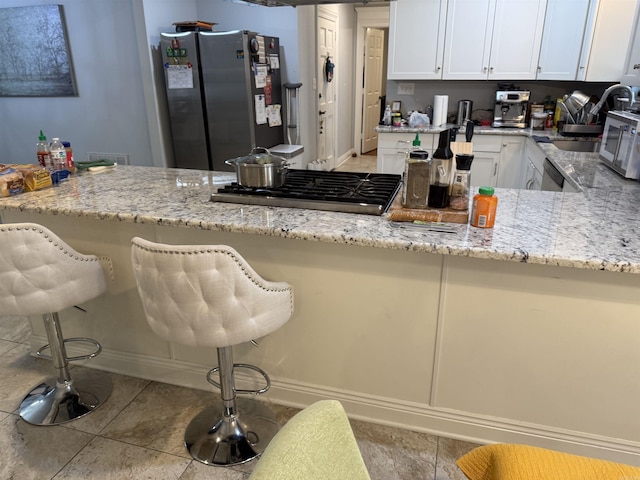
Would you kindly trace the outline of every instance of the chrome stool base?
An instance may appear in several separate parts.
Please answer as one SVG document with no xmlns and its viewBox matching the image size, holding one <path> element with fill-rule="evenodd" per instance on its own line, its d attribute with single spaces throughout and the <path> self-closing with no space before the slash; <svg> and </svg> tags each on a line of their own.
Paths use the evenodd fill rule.
<svg viewBox="0 0 640 480">
<path fill-rule="evenodd" d="M 226 466 L 242 464 L 259 456 L 264 450 L 278 430 L 278 424 L 272 411 L 262 403 L 252 399 L 236 398 L 238 415 L 227 416 L 223 415 L 224 407 L 220 401 L 202 411 L 191 421 L 186 430 L 185 437 L 185 445 L 193 459 L 208 465 Z"/>
<path fill-rule="evenodd" d="M 35 387 L 31 391 L 23 400 L 19 408 L 20 417 L 26 422 L 36 425 L 58 425 L 81 417 L 96 409 L 108 398 L 112 390 L 112 382 L 110 376 L 102 372 L 93 370 L 89 372 L 74 372 L 73 379 L 67 382 L 61 382 L 55 377 L 49 378 Z"/>
</svg>

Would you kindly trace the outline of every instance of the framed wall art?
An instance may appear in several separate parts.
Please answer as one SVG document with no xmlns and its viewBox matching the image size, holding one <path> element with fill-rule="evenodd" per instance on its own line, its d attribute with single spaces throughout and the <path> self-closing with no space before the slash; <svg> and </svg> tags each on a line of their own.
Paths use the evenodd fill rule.
<svg viewBox="0 0 640 480">
<path fill-rule="evenodd" d="M 62 5 L 37 5 L 22 7 L 0 8 L 0 42 L 3 52 L 0 56 L 0 96 L 24 97 L 39 96 L 76 96 L 77 92 Z"/>
</svg>

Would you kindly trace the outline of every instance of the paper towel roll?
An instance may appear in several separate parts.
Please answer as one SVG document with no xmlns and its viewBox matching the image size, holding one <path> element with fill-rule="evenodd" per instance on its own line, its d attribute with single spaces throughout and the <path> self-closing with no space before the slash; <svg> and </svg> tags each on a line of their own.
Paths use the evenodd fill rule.
<svg viewBox="0 0 640 480">
<path fill-rule="evenodd" d="M 447 123 L 448 103 L 448 95 L 434 95 L 433 121 L 433 125 L 438 126 Z"/>
</svg>

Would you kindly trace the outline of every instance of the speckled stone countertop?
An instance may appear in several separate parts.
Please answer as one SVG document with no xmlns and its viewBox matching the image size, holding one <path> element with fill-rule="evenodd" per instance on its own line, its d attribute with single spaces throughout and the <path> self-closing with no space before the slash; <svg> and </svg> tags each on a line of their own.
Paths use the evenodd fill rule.
<svg viewBox="0 0 640 480">
<path fill-rule="evenodd" d="M 596 154 L 564 152 L 549 144 L 539 144 L 555 164 L 566 171 L 570 182 L 584 189 L 583 193 L 568 193 L 504 189 L 495 189 L 500 201 L 494 229 L 479 229 L 466 225 L 451 225 L 456 233 L 441 233 L 410 228 L 394 228 L 384 217 L 275 207 L 253 206 L 209 202 L 209 197 L 220 185 L 235 180 L 234 174 L 193 170 L 119 166 L 111 171 L 78 174 L 57 187 L 0 199 L 0 214 L 4 210 L 95 218 L 110 221 L 130 222 L 281 237 L 285 238 L 490 259 L 640 274 L 640 183 L 623 179 L 598 162 Z"/>
</svg>

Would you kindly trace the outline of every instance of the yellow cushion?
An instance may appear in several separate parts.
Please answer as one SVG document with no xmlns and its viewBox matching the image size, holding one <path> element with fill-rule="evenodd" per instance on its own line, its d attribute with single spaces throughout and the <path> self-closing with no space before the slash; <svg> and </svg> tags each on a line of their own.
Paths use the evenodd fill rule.
<svg viewBox="0 0 640 480">
<path fill-rule="evenodd" d="M 340 402 L 333 400 L 322 400 L 309 406 L 290 419 L 271 441 L 261 456 L 249 479 L 257 480 L 370 480 L 369 476 L 348 419 Z"/>
<path fill-rule="evenodd" d="M 558 452 L 540 448 L 523 445 L 505 444 L 498 444 L 478 447 L 458 459 L 457 463 L 460 468 L 470 480 L 621 480 L 640 479 L 640 468 L 616 463 Z"/>
</svg>

